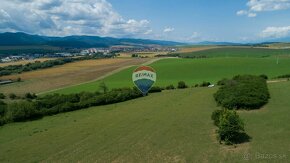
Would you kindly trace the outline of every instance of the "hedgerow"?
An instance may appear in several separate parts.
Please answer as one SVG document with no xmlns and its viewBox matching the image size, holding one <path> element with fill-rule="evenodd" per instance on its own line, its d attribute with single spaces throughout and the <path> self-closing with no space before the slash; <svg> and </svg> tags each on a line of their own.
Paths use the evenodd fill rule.
<svg viewBox="0 0 290 163">
<path fill-rule="evenodd" d="M 41 97 L 36 97 L 36 99 L 32 99 L 15 102 L 9 104 L 5 104 L 4 102 L 0 101 L 0 126 L 6 123 L 24 121 L 36 119 L 40 118 L 44 116 L 52 115 L 76 110 L 85 109 L 93 106 L 97 106 L 117 103 L 141 97 L 143 96 L 137 89 L 125 88 L 119 89 L 113 89 L 105 93 L 95 92 L 96 93 L 85 92 L 74 94 L 63 95 L 59 94 L 52 94 Z M 149 92 L 161 92 L 163 89 L 159 87 L 155 87 Z"/>
</svg>

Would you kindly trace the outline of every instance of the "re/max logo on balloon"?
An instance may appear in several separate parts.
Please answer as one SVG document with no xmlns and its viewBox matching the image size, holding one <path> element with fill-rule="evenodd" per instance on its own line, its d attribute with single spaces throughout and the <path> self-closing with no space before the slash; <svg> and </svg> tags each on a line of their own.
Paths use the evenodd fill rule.
<svg viewBox="0 0 290 163">
<path fill-rule="evenodd" d="M 156 79 L 156 73 L 154 69 L 148 66 L 141 66 L 134 70 L 134 71 L 132 75 L 132 79 L 137 88 L 144 94 L 142 95 L 146 95 L 153 85 L 155 83 Z"/>
<path fill-rule="evenodd" d="M 154 78 L 155 74 L 151 72 L 142 71 L 142 72 L 133 73 L 135 74 L 135 79 L 146 78 L 150 79 L 155 80 Z"/>
</svg>

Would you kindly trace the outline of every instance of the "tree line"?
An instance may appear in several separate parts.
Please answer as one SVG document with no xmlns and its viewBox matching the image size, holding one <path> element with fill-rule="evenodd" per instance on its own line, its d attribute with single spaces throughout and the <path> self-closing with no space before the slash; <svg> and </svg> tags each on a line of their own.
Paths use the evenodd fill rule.
<svg viewBox="0 0 290 163">
<path fill-rule="evenodd" d="M 114 57 L 114 55 L 109 55 L 111 56 L 105 55 L 104 55 L 101 53 L 96 53 L 96 54 L 89 56 L 80 57 L 72 58 L 64 58 L 52 60 L 48 60 L 43 62 L 37 61 L 33 63 L 29 63 L 22 65 L 11 65 L 3 67 L 0 67 L 0 77 L 3 76 L 14 74 L 21 74 L 21 73 L 35 70 L 49 68 L 60 65 L 62 65 L 73 62 L 77 61 L 93 59 L 107 58 Z"/>
</svg>

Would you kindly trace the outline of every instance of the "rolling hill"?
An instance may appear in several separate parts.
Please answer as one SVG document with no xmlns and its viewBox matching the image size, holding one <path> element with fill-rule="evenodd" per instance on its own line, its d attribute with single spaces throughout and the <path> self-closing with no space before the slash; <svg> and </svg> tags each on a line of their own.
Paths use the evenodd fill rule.
<svg viewBox="0 0 290 163">
<path fill-rule="evenodd" d="M 104 37 L 94 36 L 77 36 L 57 37 L 53 37 L 34 35 L 19 32 L 17 33 L 12 33 L 6 32 L 8 33 L 1 33 L 0 36 L 0 46 L 24 46 L 31 45 L 46 45 L 58 47 L 71 48 L 79 48 L 102 47 L 109 47 L 115 45 L 135 45 L 139 46 L 154 45 L 165 46 L 184 45 L 184 43 L 173 42 L 171 41 L 151 40 L 143 39 L 121 38 Z"/>
</svg>

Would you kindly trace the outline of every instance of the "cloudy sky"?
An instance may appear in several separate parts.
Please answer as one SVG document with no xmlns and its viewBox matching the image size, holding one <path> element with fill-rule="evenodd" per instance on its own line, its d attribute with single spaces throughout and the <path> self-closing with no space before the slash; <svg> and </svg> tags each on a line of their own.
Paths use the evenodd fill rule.
<svg viewBox="0 0 290 163">
<path fill-rule="evenodd" d="M 0 9 L 0 32 L 24 32 L 34 34 L 53 36 L 82 35 L 92 35 L 118 37 L 126 37 L 156 39 L 180 41 L 186 42 L 215 41 L 252 42 L 266 40 L 274 38 L 290 37 L 290 0 L 1 0 Z"/>
</svg>

